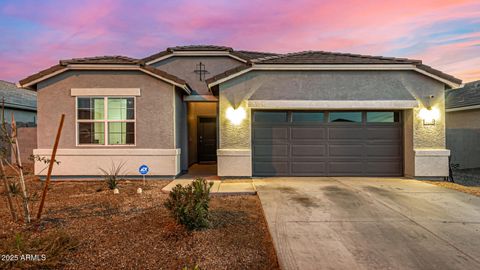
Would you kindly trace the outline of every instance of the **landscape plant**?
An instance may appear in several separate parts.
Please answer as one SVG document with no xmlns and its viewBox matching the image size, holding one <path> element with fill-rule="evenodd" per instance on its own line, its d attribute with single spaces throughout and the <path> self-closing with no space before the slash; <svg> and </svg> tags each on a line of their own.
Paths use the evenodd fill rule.
<svg viewBox="0 0 480 270">
<path fill-rule="evenodd" d="M 108 189 L 114 190 L 118 188 L 119 179 L 120 180 L 121 180 L 125 174 L 124 171 L 125 162 L 121 162 L 117 164 L 116 163 L 112 161 L 111 167 L 107 169 L 101 168 L 98 169 L 103 173 L 104 177 L 104 180 L 107 185 Z"/>
<path fill-rule="evenodd" d="M 5 165 L 14 170 L 17 175 L 17 182 L 20 188 L 20 193 L 22 200 L 23 218 L 26 223 L 30 223 L 31 219 L 31 213 L 29 205 L 29 198 L 25 183 L 25 178 L 21 161 L 19 144 L 17 138 L 17 127 L 13 113 L 11 116 L 11 120 L 10 129 L 7 125 L 5 118 L 5 113 L 4 100 L 2 100 L 0 134 L 0 170 L 2 181 L 3 179 L 7 199 L 11 214 L 14 221 L 18 219 L 17 211 L 13 204 L 13 200 L 11 190 L 12 183 L 7 179 Z M 11 161 L 9 157 L 9 147 L 13 155 Z"/>
<path fill-rule="evenodd" d="M 191 184 L 184 186 L 178 184 L 171 191 L 167 200 L 164 204 L 176 221 L 184 226 L 189 230 L 196 230 L 209 227 L 209 213 L 210 191 L 213 184 L 212 182 L 208 182 L 203 178 L 196 178 Z"/>
</svg>

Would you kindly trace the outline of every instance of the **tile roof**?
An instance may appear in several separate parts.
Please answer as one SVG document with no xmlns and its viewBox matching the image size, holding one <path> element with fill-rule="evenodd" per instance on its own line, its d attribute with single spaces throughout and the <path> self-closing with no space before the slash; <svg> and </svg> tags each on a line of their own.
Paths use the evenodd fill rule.
<svg viewBox="0 0 480 270">
<path fill-rule="evenodd" d="M 188 87 L 186 81 L 168 73 L 148 66 L 145 66 L 142 60 L 132 58 L 124 56 L 99 56 L 97 57 L 75 58 L 74 59 L 60 60 L 58 65 L 53 66 L 47 69 L 41 71 L 26 78 L 19 81 L 20 85 L 24 85 L 34 81 L 48 75 L 66 68 L 67 65 L 76 64 L 88 64 L 97 65 L 95 64 L 104 65 L 130 65 L 139 66 L 143 70 L 148 71 L 164 78 L 172 81 L 178 84 L 184 85 Z"/>
<path fill-rule="evenodd" d="M 293 65 L 318 64 L 340 65 L 349 64 L 361 65 L 364 64 L 380 64 L 384 65 L 393 64 L 407 64 L 414 65 L 418 68 L 439 77 L 458 84 L 463 82 L 459 79 L 423 64 L 421 60 L 402 58 L 389 57 L 365 55 L 320 51 L 301 51 L 303 52 L 298 52 L 283 54 L 271 55 L 250 60 L 254 66 L 266 64 L 272 65 L 289 64 Z M 235 73 L 235 68 L 206 80 L 208 84 L 227 77 Z"/>
<path fill-rule="evenodd" d="M 221 51 L 228 52 L 240 58 L 248 61 L 254 59 L 262 57 L 273 56 L 277 55 L 276 53 L 262 52 L 251 51 L 239 50 L 234 50 L 233 48 L 224 46 L 208 45 L 190 45 L 186 46 L 182 46 L 170 47 L 165 50 L 155 54 L 149 56 L 142 59 L 145 62 L 149 62 L 158 58 L 171 54 L 175 51 Z"/>
<path fill-rule="evenodd" d="M 270 56 L 253 60 L 254 63 L 261 64 L 418 64 L 422 61 L 412 59 L 388 57 L 364 55 L 344 53 L 320 51 L 303 51 L 299 52 Z"/>
<path fill-rule="evenodd" d="M 234 50 L 230 47 L 213 45 L 189 45 L 185 46 L 179 46 L 171 47 L 167 48 L 167 50 L 174 51 L 232 51 Z"/>
<path fill-rule="evenodd" d="M 272 56 L 276 56 L 279 54 L 267 52 L 249 51 L 240 50 L 236 50 L 231 53 L 243 59 L 252 60 L 254 59 L 267 57 Z"/>
<path fill-rule="evenodd" d="M 6 81 L 0 80 L 0 105 L 3 98 L 5 101 L 5 108 L 17 108 L 27 110 L 36 111 L 37 107 L 37 96 L 35 91 L 28 90 L 20 88 L 17 88 L 15 84 Z"/>
<path fill-rule="evenodd" d="M 473 106 L 480 105 L 480 80 L 467 83 L 462 87 L 460 88 L 447 90 L 445 93 L 445 100 L 446 104 L 445 105 L 447 109 L 459 108 Z"/>
<path fill-rule="evenodd" d="M 98 56 L 94 57 L 76 58 L 64 60 L 60 60 L 60 64 L 62 65 L 75 64 L 137 64 L 141 63 L 141 60 L 132 58 L 129 57 L 116 55 L 117 56 Z"/>
<path fill-rule="evenodd" d="M 251 65 L 246 64 L 244 65 L 240 65 L 234 68 L 228 70 L 222 73 L 216 75 L 212 77 L 205 80 L 206 84 L 209 85 L 209 84 L 237 73 L 241 71 L 245 70 L 251 67 Z"/>
</svg>

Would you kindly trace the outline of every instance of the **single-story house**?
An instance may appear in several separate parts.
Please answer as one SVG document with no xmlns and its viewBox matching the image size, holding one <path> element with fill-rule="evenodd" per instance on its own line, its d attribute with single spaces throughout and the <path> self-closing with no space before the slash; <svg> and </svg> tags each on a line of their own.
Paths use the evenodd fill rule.
<svg viewBox="0 0 480 270">
<path fill-rule="evenodd" d="M 480 80 L 467 83 L 461 88 L 447 90 L 445 94 L 446 104 L 446 124 L 447 146 L 451 151 L 451 164 L 458 164 L 458 169 L 463 171 L 467 170 L 474 171 L 480 176 L 480 86 Z"/>
<path fill-rule="evenodd" d="M 36 126 L 37 118 L 36 119 L 37 109 L 36 97 L 37 93 L 35 91 L 19 88 L 13 83 L 2 80 L 0 80 L 0 104 L 3 100 L 5 111 L 5 121 L 10 124 L 11 120 L 12 113 L 18 126 Z"/>
<path fill-rule="evenodd" d="M 174 46 L 140 60 L 121 56 L 107 56 L 62 60 L 58 64 L 20 81 L 19 86 L 36 90 L 38 94 L 38 147 L 35 154 L 50 156 L 60 115 L 65 113 L 66 119 L 56 158 L 62 163 L 53 170 L 56 177 L 76 177 L 99 176 L 99 167 L 109 167 L 114 162 L 126 162 L 126 170 L 133 176 L 138 175 L 138 167 L 146 163 L 150 168 L 149 175 L 157 177 L 175 177 L 188 170 L 191 163 L 216 162 L 218 175 L 223 177 L 282 176 L 375 176 L 444 177 L 448 175 L 448 157 L 450 153 L 445 144 L 445 90 L 461 86 L 461 80 L 425 65 L 419 60 L 318 51 L 308 51 L 284 54 L 238 51 L 226 46 Z M 44 165 L 39 163 L 37 174 Z"/>
</svg>

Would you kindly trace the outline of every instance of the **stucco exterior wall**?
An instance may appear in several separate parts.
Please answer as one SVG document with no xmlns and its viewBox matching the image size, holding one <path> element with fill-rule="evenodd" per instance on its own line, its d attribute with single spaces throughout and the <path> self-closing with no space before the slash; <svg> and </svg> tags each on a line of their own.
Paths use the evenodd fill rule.
<svg viewBox="0 0 480 270">
<path fill-rule="evenodd" d="M 180 172 L 181 155 L 182 147 L 181 138 L 175 138 L 175 131 L 180 136 L 182 129 L 181 121 L 175 124 L 175 116 L 181 118 L 183 113 L 181 109 L 175 111 L 174 106 L 183 103 L 175 94 L 176 90 L 173 86 L 158 79 L 137 71 L 69 71 L 47 80 L 38 85 L 38 145 L 37 154 L 48 156 L 51 151 L 61 113 L 65 113 L 65 120 L 59 145 L 59 151 L 57 158 L 61 165 L 55 168 L 53 174 L 57 176 L 92 175 L 100 175 L 99 166 L 109 168 L 112 163 L 127 162 L 128 171 L 138 176 L 138 167 L 143 164 L 147 164 L 155 175 L 164 176 L 174 176 Z M 76 146 L 76 116 L 75 106 L 76 98 L 71 95 L 71 88 L 140 88 L 140 96 L 136 96 L 136 133 L 135 146 Z M 40 172 L 42 164 L 35 164 L 36 173 Z"/>
<path fill-rule="evenodd" d="M 253 71 L 219 85 L 219 111 L 220 119 L 219 134 L 220 150 L 241 149 L 246 151 L 251 149 L 251 110 L 248 106 L 247 100 L 315 100 L 406 100 L 417 99 L 421 105 L 411 111 L 412 117 L 405 119 L 412 122 L 406 125 L 412 127 L 411 132 L 404 135 L 412 136 L 411 141 L 414 150 L 430 149 L 443 150 L 436 152 L 429 152 L 431 155 L 442 152 L 440 160 L 433 161 L 436 167 L 429 171 L 429 161 L 434 160 L 423 155 L 417 159 L 416 152 L 406 153 L 406 174 L 412 174 L 419 177 L 424 176 L 445 176 L 445 168 L 448 168 L 448 155 L 445 156 L 445 137 L 444 84 L 413 71 Z M 419 110 L 429 103 L 440 110 L 440 117 L 434 126 L 424 126 L 422 121 L 419 117 Z M 237 126 L 233 125 L 226 117 L 226 110 L 230 107 L 243 107 L 247 113 L 246 118 Z M 244 175 L 252 174 L 245 167 Z M 427 98 L 434 95 L 433 99 Z M 439 165 L 442 169 L 438 170 Z"/>
<path fill-rule="evenodd" d="M 235 67 L 241 64 L 241 62 L 230 57 L 224 56 L 209 56 L 205 57 L 195 56 L 174 56 L 153 64 L 151 65 L 170 74 L 174 75 L 187 81 L 190 86 L 195 90 L 193 94 L 204 95 L 211 95 L 205 82 L 199 80 L 199 74 L 195 72 L 197 66 L 200 62 L 205 65 L 205 68 L 208 73 L 205 74 L 205 80 L 213 76 Z"/>
<path fill-rule="evenodd" d="M 476 109 L 472 110 L 467 110 L 448 112 L 446 114 L 446 123 L 448 129 L 480 129 L 480 109 Z"/>
<path fill-rule="evenodd" d="M 451 150 L 452 154 L 451 162 L 455 164 L 459 164 L 459 169 L 473 169 L 480 168 L 480 109 L 475 109 L 473 110 L 468 110 L 449 112 L 446 113 L 447 135 L 447 148 Z"/>
<path fill-rule="evenodd" d="M 65 113 L 65 121 L 60 142 L 59 148 L 77 148 L 76 144 L 75 99 L 70 92 L 70 88 L 141 88 L 141 96 L 136 97 L 136 146 L 118 146 L 118 148 L 141 148 L 174 149 L 174 93 L 173 86 L 140 72 L 132 71 L 70 71 L 43 82 L 39 84 L 38 97 L 38 147 L 44 149 L 52 147 L 61 113 Z M 103 148 L 106 146 L 94 146 L 93 147 Z"/>
</svg>

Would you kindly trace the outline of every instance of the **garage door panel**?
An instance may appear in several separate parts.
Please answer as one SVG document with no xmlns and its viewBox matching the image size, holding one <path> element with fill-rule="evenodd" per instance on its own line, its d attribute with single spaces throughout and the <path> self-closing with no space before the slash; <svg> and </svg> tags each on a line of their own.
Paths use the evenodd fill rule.
<svg viewBox="0 0 480 270">
<path fill-rule="evenodd" d="M 301 156 L 302 157 L 308 156 L 309 157 L 324 157 L 326 154 L 326 146 L 324 145 L 292 145 L 292 151 L 291 155 L 293 158 Z"/>
<path fill-rule="evenodd" d="M 362 174 L 364 168 L 363 165 L 362 161 L 330 161 L 332 162 L 328 162 L 328 170 L 329 174 L 334 174 L 341 175 L 339 174 L 348 175 Z"/>
<path fill-rule="evenodd" d="M 292 127 L 291 130 L 291 139 L 294 140 L 321 140 L 326 138 L 326 128 L 324 127 L 314 127 L 310 128 L 302 127 Z"/>
<path fill-rule="evenodd" d="M 366 165 L 367 170 L 365 171 L 369 174 L 388 175 L 397 175 L 399 170 L 401 170 L 403 166 L 402 161 L 398 160 L 394 161 L 388 161 L 382 160 L 380 161 L 368 161 Z"/>
<path fill-rule="evenodd" d="M 363 112 L 362 121 L 357 123 L 335 122 L 330 122 L 330 115 L 327 111 L 327 118 L 318 119 L 309 117 L 295 120 L 294 116 L 297 111 L 283 111 L 287 116 L 283 122 L 258 122 L 252 121 L 252 152 L 253 174 L 260 176 L 316 176 L 399 176 L 403 175 L 403 131 L 402 124 L 398 118 L 393 122 L 367 122 L 367 113 Z M 309 115 L 311 112 L 302 112 Z"/>
<path fill-rule="evenodd" d="M 370 157 L 397 157 L 401 155 L 402 154 L 402 150 L 400 146 L 398 145 L 366 145 L 366 155 Z"/>
<path fill-rule="evenodd" d="M 354 140 L 363 139 L 364 137 L 364 129 L 360 127 L 357 127 L 353 126 L 351 127 L 330 127 L 328 130 L 328 139 L 331 140 Z"/>
<path fill-rule="evenodd" d="M 288 134 L 288 127 L 256 127 L 253 133 L 253 136 L 254 140 L 283 140 L 287 140 L 289 135 Z"/>
<path fill-rule="evenodd" d="M 326 162 L 292 162 L 291 165 L 291 173 L 297 175 L 325 175 L 326 173 Z"/>
<path fill-rule="evenodd" d="M 288 151 L 289 145 L 270 145 L 266 144 L 268 145 L 255 145 L 254 148 L 254 152 L 255 156 L 260 157 L 288 157 Z"/>
<path fill-rule="evenodd" d="M 264 162 L 258 161 L 253 163 L 255 173 L 258 175 L 285 175 L 289 174 L 289 169 L 288 171 L 289 164 L 290 163 L 286 161 L 282 162 L 280 161 L 276 161 Z"/>
<path fill-rule="evenodd" d="M 388 141 L 397 140 L 401 140 L 402 138 L 401 129 L 399 128 L 393 127 L 377 127 L 373 128 L 367 128 L 367 139 L 370 141 L 380 140 L 381 141 L 390 140 Z"/>
<path fill-rule="evenodd" d="M 363 145 L 359 144 L 347 144 L 339 145 L 335 144 L 337 145 L 329 145 L 329 156 L 334 157 L 360 157 L 363 155 L 364 149 Z"/>
</svg>

